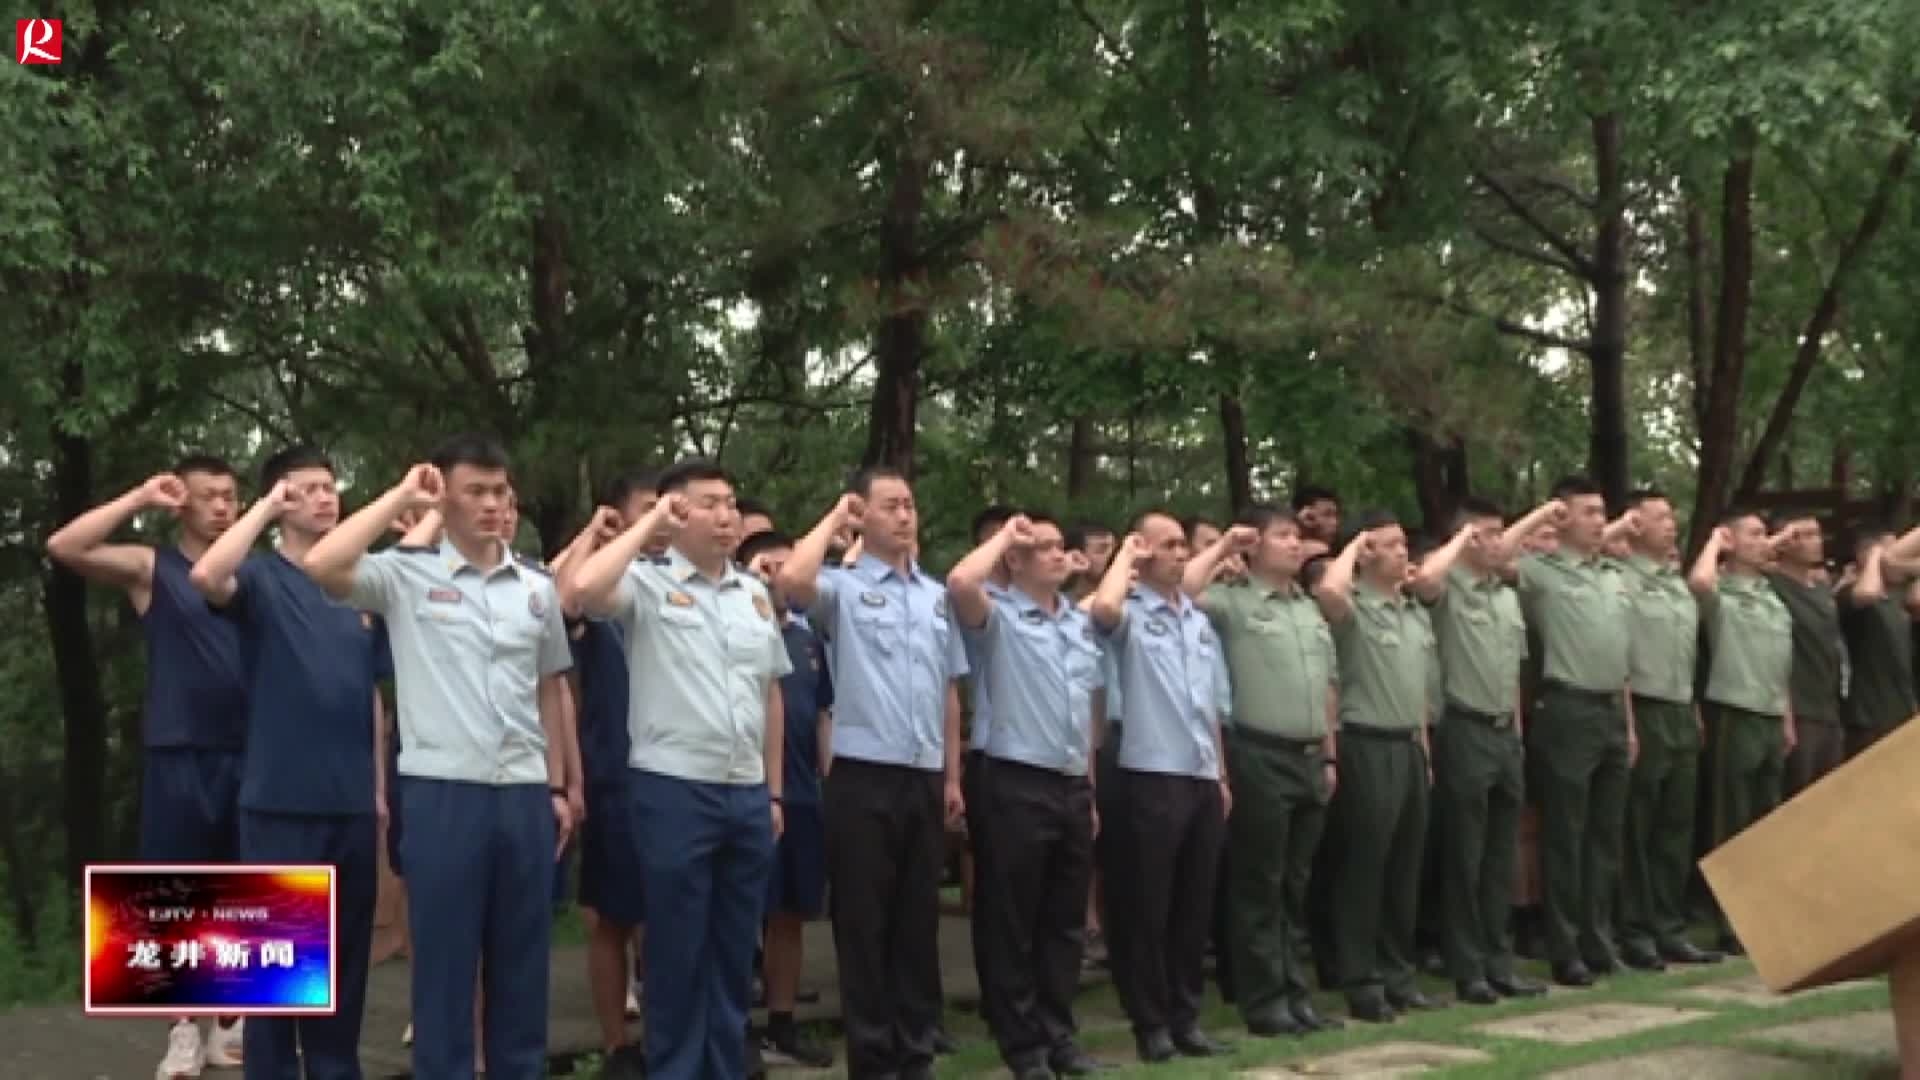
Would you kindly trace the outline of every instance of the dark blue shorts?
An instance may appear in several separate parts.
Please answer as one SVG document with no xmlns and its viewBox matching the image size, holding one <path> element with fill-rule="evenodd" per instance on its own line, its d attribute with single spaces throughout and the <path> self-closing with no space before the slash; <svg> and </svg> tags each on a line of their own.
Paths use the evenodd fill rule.
<svg viewBox="0 0 1920 1080">
<path fill-rule="evenodd" d="M 618 925 L 638 926 L 645 920 L 639 846 L 623 778 L 587 789 L 587 817 L 576 842 L 581 860 L 578 900 L 582 907 L 590 908 L 600 917 Z"/>
<path fill-rule="evenodd" d="M 554 865 L 552 889 L 552 902 L 556 914 L 564 910 L 569 900 L 576 851 L 579 845 L 578 839 L 569 841 Z"/>
<path fill-rule="evenodd" d="M 139 850 L 142 861 L 166 863 L 230 863 L 239 860 L 239 796 L 244 756 L 242 752 L 188 748 L 147 748 L 144 753 L 141 793 Z"/>
<path fill-rule="evenodd" d="M 827 884 L 825 828 L 822 807 L 816 804 L 783 805 L 784 830 L 775 850 L 773 871 L 769 877 L 768 914 L 782 914 L 810 920 L 822 917 L 825 912 Z"/>
</svg>

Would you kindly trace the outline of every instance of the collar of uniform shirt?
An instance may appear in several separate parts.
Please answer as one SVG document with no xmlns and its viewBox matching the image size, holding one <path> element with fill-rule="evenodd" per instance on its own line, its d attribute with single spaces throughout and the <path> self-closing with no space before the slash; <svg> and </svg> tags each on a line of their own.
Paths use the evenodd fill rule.
<svg viewBox="0 0 1920 1080">
<path fill-rule="evenodd" d="M 896 568 L 875 556 L 865 553 L 849 569 L 863 579 L 871 583 L 877 583 L 891 576 L 900 576 Z M 910 573 L 902 580 L 910 580 L 926 576 L 917 562 L 909 562 Z"/>
<path fill-rule="evenodd" d="M 490 576 L 504 569 L 511 569 L 518 575 L 524 568 L 520 560 L 503 542 L 496 541 L 500 561 L 489 567 L 483 567 L 468 561 L 456 546 L 443 542 L 434 549 L 443 558 L 449 574 L 456 574 L 463 569 L 470 569 L 485 576 Z"/>
<path fill-rule="evenodd" d="M 1390 588 L 1384 588 L 1363 577 L 1356 577 L 1353 583 L 1356 597 L 1364 596 L 1378 603 L 1391 606 L 1401 606 L 1411 601 L 1405 591 L 1397 585 Z"/>
<path fill-rule="evenodd" d="M 683 584 L 696 576 L 706 577 L 678 548 L 670 548 L 668 555 L 668 574 L 678 583 Z M 740 586 L 741 580 L 736 568 L 730 561 L 724 565 L 721 577 L 710 582 L 717 590 Z"/>
<path fill-rule="evenodd" d="M 1022 611 L 1031 610 L 1055 621 L 1060 621 L 1071 617 L 1077 610 L 1063 593 L 1055 593 L 1055 610 L 1049 613 L 1037 599 L 1015 585 L 1009 585 L 1004 590 L 1005 594 L 1011 597 Z"/>
<path fill-rule="evenodd" d="M 1168 610 L 1183 616 L 1193 605 L 1192 599 L 1181 590 L 1176 590 L 1175 600 L 1169 601 L 1165 595 L 1153 589 L 1137 585 L 1132 591 L 1132 595 L 1139 597 L 1152 608 Z"/>
</svg>

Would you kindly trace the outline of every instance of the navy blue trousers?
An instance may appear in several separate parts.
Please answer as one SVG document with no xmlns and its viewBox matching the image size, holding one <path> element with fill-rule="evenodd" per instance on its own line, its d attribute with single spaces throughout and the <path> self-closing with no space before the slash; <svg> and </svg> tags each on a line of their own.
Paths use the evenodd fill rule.
<svg viewBox="0 0 1920 1080">
<path fill-rule="evenodd" d="M 494 1080 L 538 1080 L 546 1076 L 551 891 L 556 835 L 550 796 L 545 784 L 500 786 L 402 776 L 400 785 L 407 826 L 402 842 L 408 892 L 412 956 L 413 1073 L 424 1078 L 467 1078 L 475 1074 L 474 1017 L 475 976 L 478 971 L 484 995 L 483 1023 L 488 1076 Z"/>
<path fill-rule="evenodd" d="M 238 856 L 238 797 L 244 762 L 242 752 L 191 748 L 146 748 L 143 757 L 139 830 L 140 859 L 147 862 L 197 864 L 234 862 Z"/>
<path fill-rule="evenodd" d="M 775 844 L 771 826 L 769 796 L 765 787 L 698 783 L 633 769 L 628 790 L 633 819 L 632 837 L 646 839 L 639 852 L 646 923 L 651 929 L 645 944 L 647 994 L 644 1043 L 649 1080 L 735 1080 L 745 1076 L 745 1050 L 755 949 L 764 912 Z"/>
<path fill-rule="evenodd" d="M 242 810 L 239 821 L 239 846 L 245 862 L 279 864 L 330 864 L 336 868 L 337 909 L 336 1010 L 332 1017 L 253 1017 L 244 1027 L 244 1056 L 246 1080 L 302 1080 L 302 1053 L 307 1080 L 360 1080 L 363 1074 L 358 1059 L 378 884 L 377 823 L 374 815 L 292 815 Z"/>
</svg>

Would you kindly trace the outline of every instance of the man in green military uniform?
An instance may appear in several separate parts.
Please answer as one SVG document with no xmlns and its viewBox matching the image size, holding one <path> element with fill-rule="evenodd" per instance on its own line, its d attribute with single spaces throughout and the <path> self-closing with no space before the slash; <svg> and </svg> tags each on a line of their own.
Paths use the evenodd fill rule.
<svg viewBox="0 0 1920 1080">
<path fill-rule="evenodd" d="M 1836 598 L 1824 574 L 1825 562 L 1824 539 L 1818 522 L 1809 515 L 1786 515 L 1777 520 L 1771 545 L 1776 560 L 1766 579 L 1788 611 L 1792 622 L 1792 672 L 1789 692 L 1798 743 L 1786 760 L 1783 795 L 1791 797 L 1845 761 L 1842 716 L 1842 696 L 1848 662 Z"/>
<path fill-rule="evenodd" d="M 1438 825 L 1443 920 L 1441 938 L 1446 964 L 1461 1001 L 1489 1006 L 1507 997 L 1539 995 L 1545 987 L 1515 975 L 1509 922 L 1520 809 L 1524 794 L 1520 668 L 1526 645 L 1525 626 L 1517 597 L 1501 578 L 1503 515 L 1497 506 L 1471 497 L 1461 503 L 1453 538 L 1426 557 L 1412 581 L 1413 592 L 1431 604 L 1441 664 L 1444 719 L 1434 727 L 1435 819 Z"/>
<path fill-rule="evenodd" d="M 1431 773 L 1426 727 L 1430 633 L 1417 603 L 1404 593 L 1407 561 L 1406 534 L 1391 516 L 1366 516 L 1339 556 L 1327 567 L 1314 595 L 1333 631 L 1340 669 L 1337 758 L 1340 779 L 1331 828 L 1341 851 L 1332 892 L 1335 966 L 1353 1018 L 1376 1023 L 1392 1021 L 1398 1011 L 1436 1007 L 1415 985 L 1412 956 Z"/>
<path fill-rule="evenodd" d="M 1304 925 L 1307 886 L 1324 826 L 1325 809 L 1336 783 L 1333 730 L 1335 654 L 1332 636 L 1317 606 L 1296 581 L 1303 555 L 1298 526 L 1291 516 L 1273 507 L 1255 507 L 1241 515 L 1237 524 L 1188 562 L 1182 586 L 1196 597 L 1224 643 L 1235 708 L 1227 758 L 1235 802 L 1229 822 L 1228 935 L 1236 1003 L 1250 1032 L 1259 1036 L 1299 1034 L 1338 1025 L 1315 1011 L 1295 943 L 1295 929 Z M 1245 558 L 1248 575 L 1233 584 L 1209 584 L 1222 561 L 1237 555 Z"/>
<path fill-rule="evenodd" d="M 1686 939 L 1686 895 L 1691 874 L 1698 767 L 1703 729 L 1694 697 L 1699 609 L 1677 567 L 1677 520 L 1670 501 L 1662 492 L 1642 489 L 1629 496 L 1628 509 L 1615 531 L 1626 535 L 1632 550 L 1621 564 L 1627 577 L 1630 638 L 1630 702 L 1639 746 L 1630 781 L 1620 950 L 1626 963 L 1641 970 L 1659 970 L 1667 963 L 1712 963 L 1724 959 L 1719 953 L 1701 949 Z"/>
<path fill-rule="evenodd" d="M 1715 841 L 1722 844 L 1773 809 L 1779 802 L 1785 760 L 1797 737 L 1789 692 L 1793 662 L 1792 617 L 1761 574 L 1772 552 L 1764 524 L 1755 513 L 1736 511 L 1728 514 L 1701 551 L 1688 576 L 1688 584 L 1699 603 L 1711 653 L 1705 699 L 1716 712 L 1716 744 L 1714 748 Z M 1742 951 L 1723 913 L 1719 913 L 1723 948 L 1738 954 Z"/>
<path fill-rule="evenodd" d="M 1554 487 L 1554 500 L 1532 512 L 1508 531 L 1510 542 L 1549 522 L 1556 524 L 1560 544 L 1554 553 L 1524 556 L 1519 563 L 1518 584 L 1524 612 L 1540 634 L 1544 655 L 1540 707 L 1529 729 L 1528 762 L 1541 805 L 1548 957 L 1556 982 L 1578 988 L 1618 968 L 1618 954 L 1612 939 L 1611 910 L 1621 862 L 1629 768 L 1634 753 L 1632 719 L 1624 703 L 1628 671 L 1628 641 L 1624 577 L 1603 554 L 1607 511 L 1598 489 L 1589 479 L 1572 476 Z"/>
<path fill-rule="evenodd" d="M 1917 708 L 1913 661 L 1912 619 L 1920 612 L 1920 580 L 1908 560 L 1920 555 L 1920 528 L 1897 540 L 1884 528 L 1867 526 L 1856 532 L 1854 580 L 1841 583 L 1842 623 L 1853 665 L 1847 713 L 1846 753 L 1850 756 L 1859 753 L 1915 714 Z"/>
</svg>

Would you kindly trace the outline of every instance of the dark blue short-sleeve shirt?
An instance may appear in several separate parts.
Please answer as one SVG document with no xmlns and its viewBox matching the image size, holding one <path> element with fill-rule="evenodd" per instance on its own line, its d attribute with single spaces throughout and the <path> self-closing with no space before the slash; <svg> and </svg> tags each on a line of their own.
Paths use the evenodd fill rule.
<svg viewBox="0 0 1920 1080">
<path fill-rule="evenodd" d="M 783 801 L 795 805 L 813 805 L 820 801 L 818 722 L 819 714 L 833 706 L 833 687 L 829 673 L 824 645 L 817 634 L 804 622 L 789 618 L 782 632 L 793 670 L 781 679 L 784 714 L 784 753 L 785 759 Z"/>
<path fill-rule="evenodd" d="M 619 784 L 625 778 L 632 741 L 628 727 L 630 683 L 625 636 L 620 623 L 611 619 L 587 619 L 580 623 L 577 635 L 568 638 L 579 686 L 578 731 L 582 764 L 588 784 L 597 787 Z"/>
</svg>

